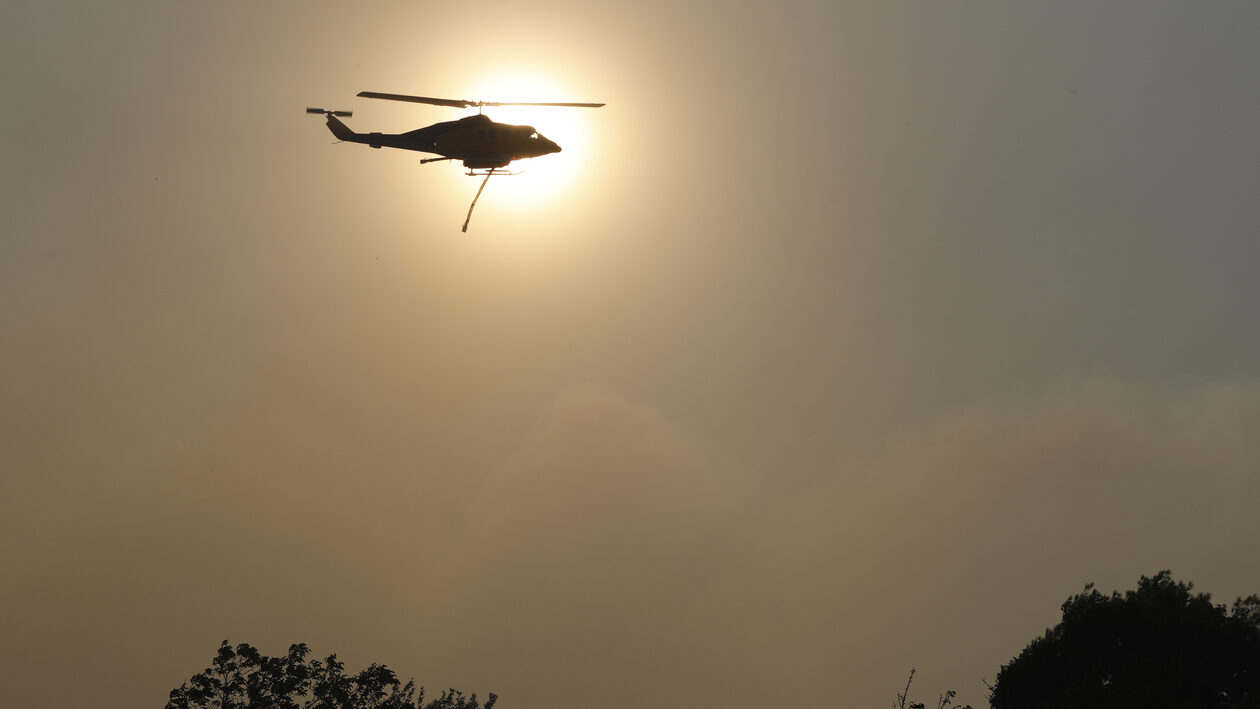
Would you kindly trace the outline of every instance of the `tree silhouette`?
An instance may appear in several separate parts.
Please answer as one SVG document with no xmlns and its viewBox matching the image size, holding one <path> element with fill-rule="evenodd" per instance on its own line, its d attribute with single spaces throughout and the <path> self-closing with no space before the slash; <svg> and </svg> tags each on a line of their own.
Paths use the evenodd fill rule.
<svg viewBox="0 0 1260 709">
<path fill-rule="evenodd" d="M 220 646 L 210 666 L 171 691 L 166 709 L 492 709 L 498 697 L 491 692 L 483 705 L 474 694 L 466 696 L 460 691 L 449 689 L 436 698 L 426 702 L 424 687 L 417 688 L 412 680 L 403 684 L 389 667 L 373 663 L 356 675 L 348 675 L 334 653 L 325 659 L 306 661 L 309 650 L 305 644 L 292 644 L 285 656 L 266 657 L 246 643 L 233 648 L 226 639 Z"/>
<path fill-rule="evenodd" d="M 1260 707 L 1260 596 L 1236 600 L 1230 612 L 1222 605 L 1212 605 L 1209 594 L 1191 594 L 1192 584 L 1173 581 L 1169 570 L 1152 577 L 1142 577 L 1136 590 L 1102 595 L 1090 584 L 1062 605 L 1062 621 L 1033 642 L 998 673 L 991 697 L 992 709 L 1078 709 L 1146 707 L 1184 707 L 1188 709 L 1235 709 Z"/>
</svg>

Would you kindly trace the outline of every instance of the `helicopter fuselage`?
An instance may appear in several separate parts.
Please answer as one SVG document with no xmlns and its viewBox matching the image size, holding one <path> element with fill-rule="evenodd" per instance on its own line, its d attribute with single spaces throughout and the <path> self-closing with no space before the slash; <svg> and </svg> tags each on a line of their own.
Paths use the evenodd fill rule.
<svg viewBox="0 0 1260 709">
<path fill-rule="evenodd" d="M 534 127 L 496 123 L 483 113 L 451 121 L 442 122 L 401 134 L 372 133 L 357 133 L 351 130 L 334 115 L 327 113 L 327 124 L 331 132 L 342 141 L 361 143 L 374 148 L 387 147 L 435 154 L 443 157 L 432 160 L 458 160 L 471 169 L 492 169 L 505 167 L 513 160 L 536 157 L 561 151 L 560 146 L 538 133 Z"/>
<path fill-rule="evenodd" d="M 339 120 L 339 116 L 351 117 L 352 111 L 307 107 L 306 114 L 325 114 L 328 128 L 341 141 L 365 144 L 374 148 L 386 147 L 434 154 L 441 157 L 422 159 L 421 163 L 448 160 L 460 160 L 469 170 L 467 174 L 485 177 L 473 199 L 461 230 L 466 232 L 473 210 L 491 176 L 515 174 L 504 169 L 514 160 L 536 157 L 561 151 L 560 146 L 540 134 L 531 126 L 496 123 L 479 111 L 485 106 L 530 106 L 600 108 L 604 103 L 554 102 L 485 102 L 363 91 L 358 93 L 359 97 L 460 108 L 478 108 L 478 114 L 453 121 L 437 123 L 405 133 L 395 134 L 354 132 Z"/>
</svg>

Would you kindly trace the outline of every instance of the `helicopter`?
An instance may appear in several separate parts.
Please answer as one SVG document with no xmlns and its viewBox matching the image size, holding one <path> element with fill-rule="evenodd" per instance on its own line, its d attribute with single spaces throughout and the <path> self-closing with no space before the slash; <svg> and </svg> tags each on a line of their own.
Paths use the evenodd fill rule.
<svg viewBox="0 0 1260 709">
<path fill-rule="evenodd" d="M 471 204 L 461 231 L 466 232 L 474 207 L 491 176 L 515 174 L 507 169 L 512 161 L 560 152 L 562 147 L 541 134 L 532 126 L 497 123 L 481 111 L 486 107 L 511 106 L 534 106 L 600 108 L 604 103 L 548 102 L 491 102 L 436 98 L 388 93 L 362 91 L 356 95 L 360 97 L 460 108 L 477 108 L 479 113 L 456 120 L 447 121 L 399 134 L 356 133 L 338 119 L 354 115 L 351 111 L 307 107 L 306 113 L 324 115 L 329 129 L 340 141 L 365 144 L 373 148 L 387 147 L 435 154 L 441 157 L 421 159 L 421 164 L 443 161 L 461 161 L 469 176 L 485 176 Z"/>
</svg>

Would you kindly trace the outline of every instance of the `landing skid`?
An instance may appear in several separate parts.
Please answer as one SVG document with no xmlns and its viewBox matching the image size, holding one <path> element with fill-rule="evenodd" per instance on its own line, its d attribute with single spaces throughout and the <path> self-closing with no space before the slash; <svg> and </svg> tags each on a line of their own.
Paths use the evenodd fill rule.
<svg viewBox="0 0 1260 709">
<path fill-rule="evenodd" d="M 516 171 L 509 171 L 505 168 L 493 168 L 486 170 L 470 170 L 464 175 L 469 176 L 489 176 L 492 172 L 494 176 L 515 176 L 523 174 L 524 170 Z"/>
<path fill-rule="evenodd" d="M 514 171 L 508 171 L 503 167 L 487 169 L 482 168 L 476 169 L 471 169 L 465 174 L 468 176 L 486 176 L 492 172 L 498 176 L 513 176 L 523 174 L 524 170 Z M 435 162 L 457 160 L 461 158 L 442 157 L 437 158 L 429 158 L 420 160 L 420 164 L 427 164 Z"/>
</svg>

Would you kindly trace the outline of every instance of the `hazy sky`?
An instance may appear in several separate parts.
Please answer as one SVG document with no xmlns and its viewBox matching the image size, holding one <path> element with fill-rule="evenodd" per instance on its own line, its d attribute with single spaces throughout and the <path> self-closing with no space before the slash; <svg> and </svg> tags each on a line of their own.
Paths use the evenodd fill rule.
<svg viewBox="0 0 1260 709">
<path fill-rule="evenodd" d="M 0 6 L 0 151 L 0 695 L 13 705 L 157 706 L 227 638 L 276 654 L 300 640 L 357 668 L 377 660 L 430 687 L 499 692 L 507 709 L 668 706 L 886 706 L 916 665 L 924 698 L 951 686 L 976 704 L 999 667 L 1057 619 L 1059 603 L 1091 580 L 1110 591 L 1167 567 L 1223 602 L 1260 589 L 1254 542 L 1260 535 L 1260 139 L 1260 5 L 1242 2 L 711 2 L 357 3 L 18 2 Z M 457 229 L 479 181 L 415 154 L 338 144 L 306 106 L 355 110 L 352 128 L 397 132 L 460 116 L 456 110 L 358 100 L 360 89 L 494 101 L 485 91 L 560 91 L 534 100 L 607 101 L 605 109 L 530 119 L 566 150 L 488 186 L 467 235 Z"/>
</svg>

